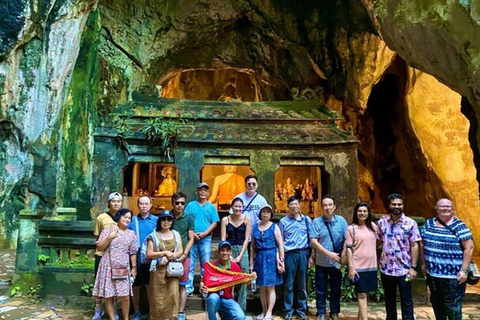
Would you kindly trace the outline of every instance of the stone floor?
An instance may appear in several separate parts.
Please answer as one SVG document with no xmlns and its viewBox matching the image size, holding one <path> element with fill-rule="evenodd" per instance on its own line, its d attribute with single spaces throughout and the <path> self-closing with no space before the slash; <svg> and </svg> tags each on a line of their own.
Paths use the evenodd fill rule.
<svg viewBox="0 0 480 320">
<path fill-rule="evenodd" d="M 14 251 L 0 251 L 0 259 L 2 267 L 0 270 L 0 320 L 24 320 L 28 319 L 35 320 L 67 319 L 76 320 L 90 320 L 92 316 L 92 308 L 93 302 L 92 298 L 73 296 L 61 297 L 63 296 L 49 296 L 44 300 L 28 297 L 21 297 L 9 298 L 7 292 L 8 287 L 14 267 Z M 480 284 L 476 286 L 468 286 L 467 295 L 463 309 L 463 319 L 480 319 Z M 383 303 L 369 303 L 369 319 L 376 320 L 385 320 L 385 315 Z M 352 320 L 356 319 L 357 310 L 356 303 L 344 303 L 342 306 L 342 311 L 339 318 L 343 320 Z M 435 319 L 432 308 L 428 305 L 416 305 L 415 309 L 416 319 L 420 320 Z M 187 311 L 187 319 L 192 320 L 202 320 L 206 319 L 205 311 Z M 275 316 L 275 320 L 282 319 L 279 312 Z M 249 314 L 247 320 L 254 318 L 255 314 Z M 309 318 L 315 319 L 314 312 Z"/>
</svg>

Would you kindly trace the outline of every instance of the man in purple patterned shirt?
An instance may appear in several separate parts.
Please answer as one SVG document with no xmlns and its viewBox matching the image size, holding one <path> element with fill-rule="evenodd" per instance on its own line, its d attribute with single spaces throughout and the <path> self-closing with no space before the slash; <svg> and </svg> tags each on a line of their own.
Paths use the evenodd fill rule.
<svg viewBox="0 0 480 320">
<path fill-rule="evenodd" d="M 404 196 L 394 193 L 388 197 L 388 207 L 390 214 L 381 218 L 378 222 L 378 227 L 377 240 L 384 243 L 380 259 L 380 263 L 381 279 L 385 294 L 386 320 L 397 320 L 396 298 L 397 286 L 399 287 L 402 315 L 402 320 L 414 320 L 413 302 L 411 291 L 411 281 L 414 280 L 417 274 L 416 270 L 419 253 L 419 242 L 421 239 L 417 223 L 412 219 L 407 217 L 404 213 Z"/>
</svg>

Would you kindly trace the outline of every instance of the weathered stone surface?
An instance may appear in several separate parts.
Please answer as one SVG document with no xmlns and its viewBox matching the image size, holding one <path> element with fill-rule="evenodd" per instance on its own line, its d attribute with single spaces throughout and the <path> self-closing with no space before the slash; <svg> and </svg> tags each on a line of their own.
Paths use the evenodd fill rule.
<svg viewBox="0 0 480 320">
<path fill-rule="evenodd" d="M 480 212 L 478 194 L 471 192 L 478 189 L 478 183 L 476 179 L 476 169 L 472 166 L 473 154 L 468 142 L 468 134 L 469 124 L 466 118 L 459 112 L 461 107 L 461 96 L 444 85 L 429 75 L 409 67 L 408 72 L 408 85 L 405 100 L 409 120 L 411 124 L 411 129 L 417 137 L 428 168 L 434 168 L 427 173 L 438 178 L 441 184 L 441 190 L 436 186 L 430 185 L 426 188 L 429 192 L 425 192 L 425 200 L 429 203 L 435 203 L 440 197 L 447 197 L 453 200 L 458 217 L 465 221 L 475 236 L 477 246 L 479 245 L 480 221 L 472 212 Z M 418 180 L 415 172 L 411 172 L 411 176 L 407 179 L 413 184 Z"/>
<path fill-rule="evenodd" d="M 108 157 L 97 164 L 93 148 L 92 127 L 109 121 L 108 115 L 116 105 L 125 103 L 142 85 L 166 84 L 164 96 L 177 97 L 220 99 L 233 75 L 242 97 L 255 101 L 287 100 L 300 97 L 299 92 L 312 93 L 345 117 L 337 125 L 358 134 L 360 141 L 359 190 L 362 199 L 368 199 L 382 213 L 384 196 L 394 186 L 412 197 L 412 203 L 433 205 L 435 196 L 452 196 L 458 208 L 475 208 L 470 215 L 478 216 L 478 204 L 472 204 L 479 191 L 471 182 L 457 191 L 459 178 L 445 174 L 445 168 L 430 155 L 426 143 L 428 136 L 412 131 L 411 106 L 420 106 L 418 99 L 429 101 L 431 95 L 415 95 L 407 99 L 409 92 L 396 88 L 399 96 L 383 105 L 385 112 L 375 111 L 380 118 L 372 119 L 372 91 L 378 86 L 405 86 L 409 80 L 396 73 L 399 82 L 384 81 L 393 73 L 391 69 L 398 53 L 409 65 L 433 75 L 468 98 L 474 109 L 478 111 L 478 30 L 479 12 L 477 1 L 463 3 L 433 0 L 395 1 L 320 0 L 308 2 L 243 0 L 153 1 L 101 0 L 95 13 L 97 1 L 62 0 L 37 2 L 11 1 L 0 9 L 0 18 L 7 17 L 8 25 L 0 26 L 0 94 L 1 108 L 0 201 L 0 238 L 12 238 L 18 225 L 18 210 L 26 206 L 51 209 L 56 205 L 75 206 L 86 220 L 104 207 L 102 199 L 110 190 L 96 190 L 92 177 L 97 165 L 120 167 L 127 161 L 125 151 L 117 146 L 96 154 Z M 388 109 L 401 116 L 400 121 L 388 120 L 383 128 L 393 135 L 384 139 L 377 133 L 382 114 L 388 115 Z M 465 166 L 464 175 L 472 174 L 474 166 L 464 152 L 454 157 L 456 167 Z M 465 150 L 465 140 L 449 139 L 452 150 Z M 108 185 L 115 190 L 121 187 L 121 177 L 115 177 Z M 418 184 L 412 187 L 414 174 L 421 177 Z M 93 200 L 97 207 L 86 213 Z"/>
</svg>

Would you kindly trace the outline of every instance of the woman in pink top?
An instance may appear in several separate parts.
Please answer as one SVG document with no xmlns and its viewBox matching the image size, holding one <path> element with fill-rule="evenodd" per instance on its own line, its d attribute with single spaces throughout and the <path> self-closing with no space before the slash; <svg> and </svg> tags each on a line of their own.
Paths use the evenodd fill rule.
<svg viewBox="0 0 480 320">
<path fill-rule="evenodd" d="M 368 320 L 367 293 L 377 291 L 377 266 L 376 243 L 376 233 L 377 227 L 372 221 L 372 216 L 370 206 L 364 202 L 360 202 L 355 207 L 353 214 L 353 221 L 352 225 L 348 226 L 346 234 L 346 247 L 352 250 L 347 250 L 347 254 L 349 269 L 348 276 L 355 284 L 358 301 L 359 310 L 357 320 Z"/>
</svg>

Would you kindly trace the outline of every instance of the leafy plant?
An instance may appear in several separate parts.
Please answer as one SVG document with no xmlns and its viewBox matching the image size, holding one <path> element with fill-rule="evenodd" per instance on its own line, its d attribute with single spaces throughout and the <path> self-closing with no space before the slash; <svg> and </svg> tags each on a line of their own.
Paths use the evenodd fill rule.
<svg viewBox="0 0 480 320">
<path fill-rule="evenodd" d="M 43 254 L 39 254 L 37 258 L 37 260 L 40 264 L 45 265 L 50 258 L 48 255 Z"/>
<path fill-rule="evenodd" d="M 91 296 L 93 291 L 94 283 L 95 282 L 87 282 L 87 278 L 85 277 L 84 276 L 84 280 L 82 283 L 80 290 L 81 295 L 86 296 Z"/>
<path fill-rule="evenodd" d="M 39 284 L 35 286 L 30 286 L 28 290 L 28 295 L 36 295 L 41 291 L 42 287 L 42 286 L 43 285 Z"/>
<path fill-rule="evenodd" d="M 170 159 L 170 148 L 175 145 L 175 139 L 178 134 L 179 128 L 180 127 L 178 123 L 172 120 L 166 120 L 161 117 L 155 117 L 157 118 L 150 119 L 144 126 L 142 130 L 143 133 L 151 143 L 158 140 L 161 140 L 161 148 L 165 155 Z M 180 122 L 184 123 L 185 121 Z"/>
<path fill-rule="evenodd" d="M 13 297 L 17 295 L 20 291 L 21 287 L 17 285 L 15 285 L 10 288 L 10 292 L 9 293 L 10 297 Z"/>
<path fill-rule="evenodd" d="M 349 282 L 342 281 L 341 290 L 341 301 L 346 302 L 357 301 L 357 296 L 355 290 L 355 286 Z M 315 286 L 315 267 L 308 267 L 307 280 L 307 285 L 308 301 L 311 302 L 316 299 Z M 384 290 L 381 281 L 380 272 L 377 272 L 377 280 L 378 286 L 376 292 L 371 292 L 370 295 L 371 299 L 380 302 L 384 297 Z M 344 266 L 341 271 L 342 271 L 342 279 L 346 278 L 348 271 L 348 267 Z M 329 297 L 330 287 L 327 293 Z"/>
</svg>

